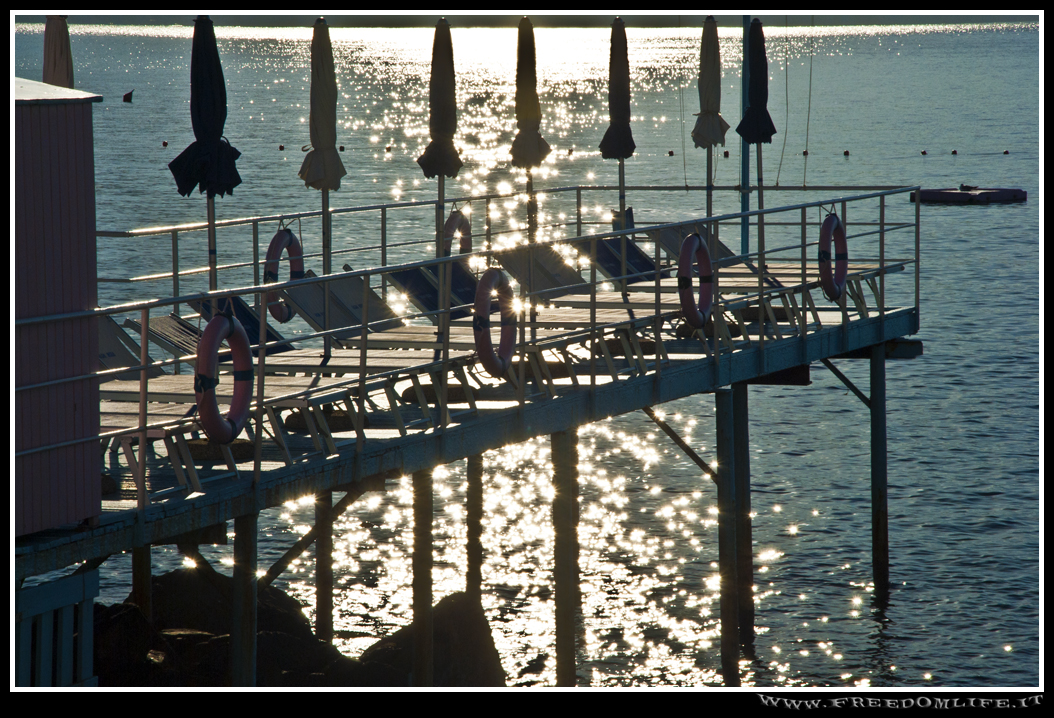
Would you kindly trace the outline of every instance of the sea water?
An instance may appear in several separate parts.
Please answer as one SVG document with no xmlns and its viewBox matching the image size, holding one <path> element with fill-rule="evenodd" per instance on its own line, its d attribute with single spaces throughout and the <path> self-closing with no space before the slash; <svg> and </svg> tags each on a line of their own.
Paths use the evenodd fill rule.
<svg viewBox="0 0 1054 718">
<path fill-rule="evenodd" d="M 1028 191 L 1027 204 L 922 207 L 921 358 L 887 362 L 891 597 L 882 609 L 871 593 L 869 412 L 834 376 L 817 364 L 809 387 L 751 387 L 750 421 L 757 657 L 745 670 L 745 686 L 1036 686 L 1039 681 L 1039 305 L 1040 101 L 1038 24 L 801 27 L 804 17 L 768 25 L 769 109 L 779 133 L 763 149 L 764 183 L 1016 187 Z M 578 682 L 595 686 L 720 684 L 714 485 L 640 412 L 580 429 L 582 627 Z M 93 108 L 98 229 L 115 230 L 205 221 L 205 199 L 179 197 L 167 164 L 193 140 L 189 115 L 190 26 L 74 25 L 71 30 L 77 88 L 104 96 Z M 346 29 L 335 16 L 331 32 L 340 92 L 338 142 L 347 171 L 332 207 L 435 200 L 437 182 L 425 179 L 415 161 L 429 140 L 427 91 L 433 30 Z M 550 452 L 547 436 L 485 454 L 483 602 L 510 685 L 555 684 Z M 216 27 L 229 107 L 224 136 L 240 151 L 241 186 L 216 202 L 219 219 L 318 210 L 321 197 L 296 177 L 309 137 L 310 29 Z M 411 621 L 411 491 L 405 478 L 393 492 L 366 495 L 337 521 L 334 544 L 336 645 L 350 656 Z M 634 154 L 626 163 L 627 185 L 705 185 L 705 152 L 691 146 L 701 28 L 629 28 Z M 597 146 L 605 130 L 609 30 L 560 28 L 535 31 L 543 134 L 554 150 L 534 176 L 535 189 L 617 183 L 616 162 L 601 160 Z M 524 190 L 524 174 L 510 167 L 508 149 L 515 132 L 515 29 L 463 28 L 451 17 L 457 82 L 459 147 L 465 167 L 447 186 L 446 197 Z M 465 577 L 464 461 L 435 469 L 435 598 L 463 589 Z M 722 27 L 723 115 L 732 126 L 714 172 L 718 186 L 739 183 L 741 27 Z M 125 277 L 171 270 L 170 234 L 133 240 L 99 238 L 99 277 Z M 314 520 L 310 496 L 260 516 L 260 566 L 272 563 Z M 671 424 L 706 458 L 714 456 L 714 398 L 704 394 L 661 406 Z M 389 241 L 425 241 L 390 251 L 389 264 L 429 256 L 434 210 L 426 207 L 389 213 Z M 702 216 L 706 207 L 699 194 L 629 192 L 639 222 Z M 43 24 L 15 25 L 15 75 L 40 79 Z M 335 250 L 379 244 L 379 219 L 376 214 L 334 219 Z M 313 609 L 313 552 L 309 550 L 275 583 Z M 120 601 L 130 592 L 130 557 L 116 555 L 102 565 L 102 602 Z M 171 293 L 170 278 L 159 283 L 99 284 L 101 305 Z M 220 263 L 251 259 L 251 238 L 245 228 L 219 231 Z M 617 194 L 585 193 L 585 221 L 607 223 Z M 205 265 L 204 234 L 186 233 L 180 245 L 180 268 Z M 494 228 L 522 229 L 524 205 L 495 201 Z M 574 204 L 553 194 L 542 207 L 552 225 L 574 220 Z M 320 248 L 317 219 L 295 225 L 310 253 Z M 868 386 L 867 362 L 838 363 L 858 386 Z M 183 565 L 174 549 L 154 552 L 157 573 Z M 822 196 L 769 192 L 767 208 Z M 221 287 L 252 284 L 250 269 L 221 274 Z M 342 257 L 359 269 L 380 262 L 373 250 Z M 715 212 L 738 212 L 738 194 L 719 193 Z M 897 256 L 911 256 L 914 237 L 889 235 Z M 232 564 L 228 545 L 204 552 L 222 570 Z M 892 217 L 913 217 L 905 196 L 887 205 Z M 205 289 L 204 274 L 182 279 L 181 294 Z M 473 202 L 477 235 L 485 213 Z"/>
</svg>

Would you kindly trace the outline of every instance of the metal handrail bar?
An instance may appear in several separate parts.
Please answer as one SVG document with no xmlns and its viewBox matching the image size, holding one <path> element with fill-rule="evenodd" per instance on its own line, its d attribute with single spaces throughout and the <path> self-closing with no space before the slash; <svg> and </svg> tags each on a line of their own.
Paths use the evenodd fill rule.
<svg viewBox="0 0 1054 718">
<path fill-rule="evenodd" d="M 195 222 L 169 226 L 149 227 L 123 231 L 109 230 L 96 230 L 96 236 L 115 238 L 133 238 L 176 232 L 207 230 L 208 222 Z M 820 185 L 813 187 L 787 187 L 762 185 L 761 189 L 765 191 L 837 191 L 852 190 L 869 191 L 917 189 L 902 185 Z M 248 224 L 320 216 L 321 209 L 294 213 L 219 220 L 212 225 L 218 228 Z M 436 204 L 438 200 L 423 200 L 411 202 L 391 203 L 345 208 L 330 209 L 330 214 L 343 214 L 388 209 L 422 207 Z M 536 191 L 536 196 L 582 190 L 605 191 L 615 191 L 619 189 L 619 185 L 580 185 L 553 188 Z M 523 191 L 503 194 L 495 193 L 475 196 L 444 198 L 444 204 L 518 197 L 525 194 Z M 707 191 L 707 185 L 692 186 L 632 185 L 623 188 L 628 191 L 659 191 L 686 190 Z M 741 185 L 713 185 L 710 189 L 717 191 L 741 191 Z M 755 185 L 750 185 L 750 192 L 759 188 Z"/>
</svg>

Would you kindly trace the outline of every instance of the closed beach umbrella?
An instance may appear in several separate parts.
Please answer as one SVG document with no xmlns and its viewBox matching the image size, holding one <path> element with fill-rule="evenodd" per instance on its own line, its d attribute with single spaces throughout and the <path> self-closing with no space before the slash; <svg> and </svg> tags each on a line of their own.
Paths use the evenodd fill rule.
<svg viewBox="0 0 1054 718">
<path fill-rule="evenodd" d="M 705 147 L 707 151 L 707 215 L 712 216 L 712 162 L 714 145 L 725 145 L 725 135 L 730 126 L 720 114 L 721 86 L 721 68 L 717 24 L 713 16 L 708 16 L 705 20 L 701 43 L 698 83 L 700 110 L 696 124 L 691 134 L 696 147 Z"/>
<path fill-rule="evenodd" d="M 44 54 L 43 83 L 74 89 L 74 75 L 69 34 L 65 15 L 47 15 L 44 38 Z"/>
<path fill-rule="evenodd" d="M 206 16 L 198 16 L 195 21 L 191 61 L 190 110 L 193 130 L 196 140 L 168 165 L 176 181 L 179 194 L 189 197 L 196 185 L 207 197 L 210 279 L 210 291 L 216 289 L 215 195 L 233 194 L 233 188 L 242 182 L 234 163 L 241 154 L 222 137 L 227 112 L 225 84 L 212 21 Z"/>
<path fill-rule="evenodd" d="M 463 164 L 453 143 L 453 139 L 457 126 L 454 63 L 450 27 L 446 20 L 441 18 L 436 27 L 433 46 L 429 92 L 429 126 L 431 141 L 424 153 L 417 161 L 427 178 L 439 176 L 456 177 Z"/>
<path fill-rule="evenodd" d="M 318 18 L 314 25 L 311 49 L 310 130 L 311 148 L 306 156 L 298 174 L 308 187 L 322 191 L 322 220 L 323 274 L 331 273 L 331 220 L 328 191 L 339 189 L 341 178 L 347 173 L 336 148 L 336 119 L 337 87 L 332 50 L 328 26 L 323 18 Z M 329 330 L 329 284 L 324 287 L 324 327 Z M 326 357 L 330 357 L 331 341 L 329 336 L 324 339 Z"/>
<path fill-rule="evenodd" d="M 196 20 L 192 47 L 190 109 L 193 130 L 196 140 L 169 164 L 180 194 L 188 197 L 196 186 L 211 199 L 214 195 L 232 194 L 233 188 L 242 182 L 234 163 L 241 154 L 222 137 L 227 113 L 226 89 L 212 21 L 206 16 L 199 16 Z"/>
<path fill-rule="evenodd" d="M 720 114 L 721 92 L 721 71 L 717 24 L 713 16 L 708 16 L 705 21 L 701 41 L 700 64 L 698 83 L 700 110 L 696 123 L 691 135 L 696 147 L 711 148 L 718 144 L 725 145 L 725 133 L 730 127 Z"/>
<path fill-rule="evenodd" d="M 630 87 L 628 49 L 624 23 L 620 18 L 616 18 L 612 24 L 609 75 L 609 110 L 610 124 L 600 144 L 603 159 L 616 158 L 622 160 L 633 155 L 635 147 L 630 126 Z"/>
<path fill-rule="evenodd" d="M 336 147 L 336 123 L 337 85 L 329 29 L 324 18 L 319 18 L 314 25 L 311 49 L 310 130 L 311 149 L 307 154 L 298 174 L 308 187 L 320 190 L 339 190 L 341 178 L 347 174 Z"/>
<path fill-rule="evenodd" d="M 517 134 L 512 144 L 511 152 L 513 165 L 520 168 L 528 169 L 539 166 L 552 150 L 549 145 L 540 134 L 541 112 L 537 89 L 536 58 L 533 26 L 530 20 L 525 17 L 520 20 L 518 31 L 518 43 L 515 104 L 517 123 Z"/>
<path fill-rule="evenodd" d="M 749 75 L 748 98 L 750 104 L 736 130 L 748 144 L 771 143 L 776 130 L 767 109 L 768 91 L 768 72 L 762 24 L 756 17 L 751 24 L 749 32 L 749 46 L 748 69 Z"/>
</svg>

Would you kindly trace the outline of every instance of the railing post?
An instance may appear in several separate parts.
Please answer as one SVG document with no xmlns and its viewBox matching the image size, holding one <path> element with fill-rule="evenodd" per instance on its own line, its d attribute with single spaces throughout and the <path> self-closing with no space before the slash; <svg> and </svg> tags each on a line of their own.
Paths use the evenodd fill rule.
<svg viewBox="0 0 1054 718">
<path fill-rule="evenodd" d="M 799 327 L 802 350 L 802 364 L 807 363 L 807 346 L 806 337 L 807 333 L 806 316 L 807 270 L 807 208 L 801 207 L 801 298 L 799 310 Z"/>
<path fill-rule="evenodd" d="M 885 260 L 885 195 L 880 196 L 879 217 L 879 253 L 880 257 L 879 278 L 879 310 L 883 342 L 885 338 Z"/>
<path fill-rule="evenodd" d="M 596 329 L 597 320 L 596 315 L 597 310 L 596 305 L 596 238 L 591 238 L 590 243 L 590 354 L 590 398 L 591 420 L 597 420 L 596 411 L 596 354 L 598 350 L 598 339 Z"/>
<path fill-rule="evenodd" d="M 149 325 L 149 309 L 144 307 L 141 311 L 141 330 L 140 365 L 144 368 L 140 370 L 139 416 L 139 430 L 138 434 L 139 450 L 137 465 L 135 469 L 137 493 L 137 507 L 141 512 L 147 507 L 148 501 L 145 483 L 145 473 L 147 438 L 146 423 L 147 425 L 148 373 L 146 366 L 149 362 L 148 349 Z"/>
<path fill-rule="evenodd" d="M 260 286 L 259 261 L 259 223 L 253 220 L 252 225 L 253 257 L 253 278 L 254 286 Z M 254 295 L 257 302 L 263 301 L 260 294 L 258 293 Z"/>
<path fill-rule="evenodd" d="M 915 196 L 916 200 L 915 203 L 915 318 L 916 322 L 915 329 L 915 333 L 919 332 L 920 324 L 920 221 L 921 199 L 921 187 L 916 187 Z"/>
<path fill-rule="evenodd" d="M 582 237 L 582 192 L 581 187 L 576 187 L 576 237 Z"/>
<path fill-rule="evenodd" d="M 387 240 L 386 236 L 387 222 L 387 212 L 386 207 L 381 207 L 381 267 L 387 267 Z M 381 295 L 387 303 L 387 278 L 385 274 L 381 274 Z"/>
<path fill-rule="evenodd" d="M 267 316 L 268 312 L 265 292 L 257 292 L 256 296 L 259 315 L 259 337 L 257 371 L 257 402 L 254 441 L 254 485 L 258 485 L 262 466 L 263 422 L 264 411 L 266 350 L 267 332 Z"/>
<path fill-rule="evenodd" d="M 171 233 L 172 237 L 172 258 L 173 292 L 174 297 L 180 296 L 179 291 L 179 267 L 178 244 L 178 231 L 174 229 Z M 177 366 L 177 374 L 178 372 L 178 363 Z"/>
</svg>

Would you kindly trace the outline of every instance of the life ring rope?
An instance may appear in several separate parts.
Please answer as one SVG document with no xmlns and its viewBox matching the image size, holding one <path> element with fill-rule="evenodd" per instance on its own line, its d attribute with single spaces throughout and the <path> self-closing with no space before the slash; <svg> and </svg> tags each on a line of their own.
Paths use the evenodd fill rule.
<svg viewBox="0 0 1054 718">
<path fill-rule="evenodd" d="M 689 325 L 697 329 L 703 328 L 709 319 L 713 305 L 713 267 L 710 254 L 705 242 L 698 233 L 691 233 L 682 242 L 677 272 L 678 284 L 678 292 L 683 316 Z M 699 299 L 697 304 L 693 296 L 691 266 L 694 258 L 699 278 Z"/>
<path fill-rule="evenodd" d="M 472 236 L 471 223 L 467 215 L 461 211 L 455 209 L 450 214 L 443 227 L 443 236 L 445 256 L 449 256 L 452 248 L 452 241 L 457 233 L 459 240 L 459 253 L 463 254 L 472 252 Z"/>
<path fill-rule="evenodd" d="M 199 340 L 195 370 L 194 387 L 200 423 L 210 440 L 222 444 L 228 444 L 240 434 L 248 418 L 255 373 L 249 341 L 245 330 L 235 316 L 219 314 L 211 319 Z M 218 364 L 218 354 L 220 345 L 225 339 L 228 343 L 232 353 L 234 389 L 229 411 L 225 418 L 220 415 L 215 389 L 219 385 Z"/>
<path fill-rule="evenodd" d="M 496 268 L 489 268 L 482 274 L 477 287 L 474 308 L 473 326 L 475 345 L 480 361 L 488 373 L 495 378 L 502 378 L 510 367 L 516 339 L 517 318 L 513 304 L 514 300 L 510 282 L 504 273 Z M 491 322 L 490 315 L 492 303 L 491 293 L 495 291 L 498 295 L 501 331 L 498 349 L 495 353 L 490 333 Z"/>
<path fill-rule="evenodd" d="M 283 251 L 288 252 L 290 265 L 290 280 L 301 279 L 305 276 L 302 245 L 294 233 L 287 228 L 280 228 L 270 242 L 266 256 L 264 276 L 264 283 L 273 283 L 278 281 L 279 260 Z M 294 309 L 287 302 L 279 301 L 278 291 L 268 291 L 265 296 L 269 311 L 274 319 L 280 323 L 286 323 L 292 319 L 295 314 Z"/>
<path fill-rule="evenodd" d="M 824 220 L 821 226 L 818 253 L 818 263 L 820 284 L 825 296 L 831 301 L 837 301 L 844 295 L 848 271 L 848 253 L 846 235 L 844 226 L 836 214 L 832 211 Z M 834 244 L 833 267 L 831 248 L 832 240 Z"/>
</svg>

